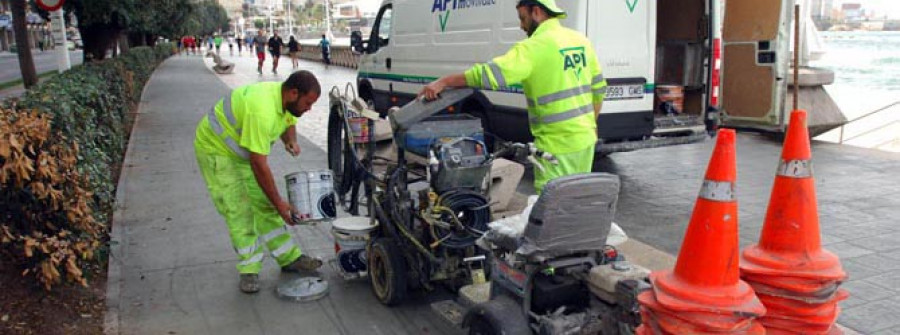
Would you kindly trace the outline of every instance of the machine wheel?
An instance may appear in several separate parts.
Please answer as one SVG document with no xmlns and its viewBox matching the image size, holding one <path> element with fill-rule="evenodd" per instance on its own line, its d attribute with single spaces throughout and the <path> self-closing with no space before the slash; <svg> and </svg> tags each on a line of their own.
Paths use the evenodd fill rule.
<svg viewBox="0 0 900 335">
<path fill-rule="evenodd" d="M 341 204 L 343 205 L 345 200 L 344 195 L 351 189 L 353 178 L 353 157 L 348 146 L 347 134 L 343 118 L 340 115 L 338 110 L 332 110 L 329 117 L 327 148 L 328 168 L 333 171 L 334 179 L 334 187 L 337 194 L 341 196 Z"/>
<path fill-rule="evenodd" d="M 464 326 L 468 326 L 469 330 L 468 335 L 494 335 L 517 334 L 532 334 L 528 321 L 524 316 L 522 307 L 507 296 L 498 296 L 492 300 L 477 305 L 470 310 L 465 319 Z"/>
<path fill-rule="evenodd" d="M 388 238 L 379 238 L 373 242 L 368 253 L 368 264 L 370 280 L 373 292 L 378 300 L 383 304 L 389 306 L 393 306 L 402 302 L 406 296 L 407 290 L 407 265 L 405 259 L 396 244 L 395 240 Z"/>
</svg>

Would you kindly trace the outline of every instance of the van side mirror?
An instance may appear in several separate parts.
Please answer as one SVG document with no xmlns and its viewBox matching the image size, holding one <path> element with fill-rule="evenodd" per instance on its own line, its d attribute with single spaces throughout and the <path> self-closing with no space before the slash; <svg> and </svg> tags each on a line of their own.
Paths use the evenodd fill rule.
<svg viewBox="0 0 900 335">
<path fill-rule="evenodd" d="M 364 53 L 366 50 L 363 40 L 361 31 L 352 31 L 350 37 L 350 41 L 352 50 L 357 53 Z"/>
</svg>

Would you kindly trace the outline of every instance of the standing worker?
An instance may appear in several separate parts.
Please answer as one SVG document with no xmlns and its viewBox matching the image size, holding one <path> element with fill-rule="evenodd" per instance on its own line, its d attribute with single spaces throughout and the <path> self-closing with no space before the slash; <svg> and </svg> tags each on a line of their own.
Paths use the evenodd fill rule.
<svg viewBox="0 0 900 335">
<path fill-rule="evenodd" d="M 262 69 L 265 59 L 265 47 L 266 41 L 263 30 L 259 30 L 257 36 L 254 37 L 248 47 L 252 48 L 255 47 L 258 60 L 258 71 L 259 75 L 262 75 Z"/>
<path fill-rule="evenodd" d="M 273 74 L 277 74 L 277 70 L 279 59 L 281 55 L 281 51 L 284 44 L 282 38 L 278 35 L 276 31 L 273 31 L 273 35 L 268 41 L 268 45 L 269 51 L 273 59 L 273 65 L 272 70 Z"/>
<path fill-rule="evenodd" d="M 262 267 L 263 243 L 284 272 L 313 271 L 321 266 L 321 260 L 306 255 L 294 244 L 285 224 L 293 225 L 297 211 L 279 195 L 267 159 L 274 141 L 280 138 L 287 152 L 296 157 L 300 152 L 295 126 L 297 119 L 310 109 L 322 91 L 314 75 L 307 71 L 294 72 L 285 82 L 262 82 L 236 88 L 216 103 L 198 125 L 194 144 L 197 161 L 217 211 L 225 218 L 233 246 L 239 257 L 237 269 L 240 274 L 240 291 L 247 293 L 259 292 L 258 274 Z"/>
<path fill-rule="evenodd" d="M 522 84 L 527 101 L 530 129 L 535 138 L 535 144 L 538 149 L 553 154 L 559 163 L 554 165 L 541 158 L 537 158 L 546 170 L 534 169 L 534 186 L 539 195 L 547 181 L 563 176 L 591 171 L 597 138 L 596 123 L 606 91 L 606 84 L 593 47 L 584 35 L 562 26 L 559 20 L 566 17 L 566 13 L 557 6 L 554 0 L 520 0 L 516 6 L 521 27 L 529 37 L 514 46 L 505 54 L 485 64 L 477 64 L 462 73 L 445 76 L 425 86 L 419 95 L 432 100 L 447 87 L 469 87 L 496 90 L 516 84 Z"/>
</svg>

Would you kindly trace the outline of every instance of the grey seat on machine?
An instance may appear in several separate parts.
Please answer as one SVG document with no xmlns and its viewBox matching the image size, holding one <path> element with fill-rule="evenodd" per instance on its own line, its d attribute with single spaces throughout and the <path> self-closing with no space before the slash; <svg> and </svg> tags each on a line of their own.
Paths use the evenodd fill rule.
<svg viewBox="0 0 900 335">
<path fill-rule="evenodd" d="M 607 237 L 615 214 L 620 186 L 619 176 L 606 173 L 589 173 L 568 176 L 555 179 L 546 184 L 542 194 L 533 207 L 517 252 L 530 258 L 539 257 L 555 257 L 569 255 L 581 252 L 602 250 L 605 246 Z"/>
</svg>

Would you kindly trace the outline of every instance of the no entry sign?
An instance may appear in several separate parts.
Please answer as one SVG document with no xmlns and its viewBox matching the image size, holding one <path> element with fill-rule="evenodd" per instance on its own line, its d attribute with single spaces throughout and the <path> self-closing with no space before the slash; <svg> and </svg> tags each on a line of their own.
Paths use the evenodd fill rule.
<svg viewBox="0 0 900 335">
<path fill-rule="evenodd" d="M 47 11 L 52 12 L 57 10 L 63 5 L 64 1 L 65 0 L 36 0 L 37 5 L 41 8 Z"/>
</svg>

